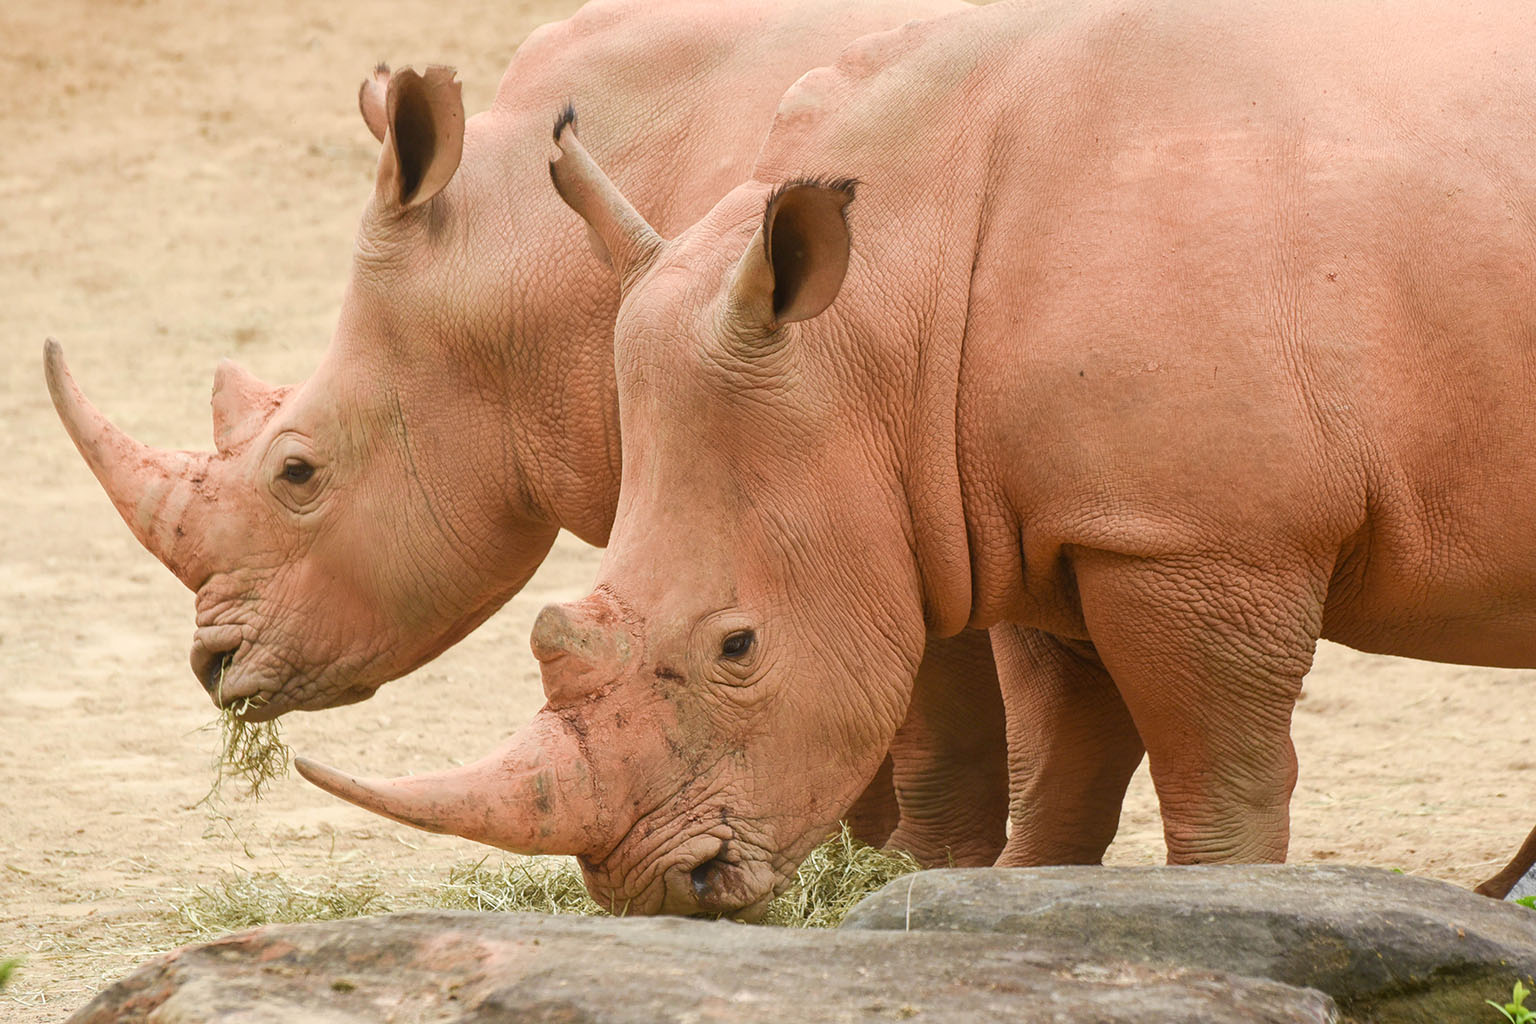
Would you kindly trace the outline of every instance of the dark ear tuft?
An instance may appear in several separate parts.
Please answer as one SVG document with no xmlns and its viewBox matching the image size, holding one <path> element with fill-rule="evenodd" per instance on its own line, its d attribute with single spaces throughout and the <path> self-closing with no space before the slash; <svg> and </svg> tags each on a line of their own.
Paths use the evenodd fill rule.
<svg viewBox="0 0 1536 1024">
<path fill-rule="evenodd" d="M 385 61 L 381 61 L 375 66 L 374 73 L 377 76 L 387 76 L 390 70 L 389 65 Z"/>
<path fill-rule="evenodd" d="M 568 100 L 555 122 L 553 130 L 553 140 L 558 143 L 564 130 L 568 127 L 575 129 L 576 123 L 576 114 L 573 103 Z"/>
</svg>

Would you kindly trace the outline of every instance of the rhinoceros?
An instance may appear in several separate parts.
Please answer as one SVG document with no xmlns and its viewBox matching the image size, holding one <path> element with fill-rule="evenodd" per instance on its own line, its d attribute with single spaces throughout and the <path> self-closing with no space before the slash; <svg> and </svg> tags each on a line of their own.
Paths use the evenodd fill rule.
<svg viewBox="0 0 1536 1024">
<path fill-rule="evenodd" d="M 624 163 L 623 183 L 657 222 L 680 230 L 746 175 L 782 91 L 858 34 L 966 6 L 954 0 L 823 0 L 720 4 L 707 0 L 603 0 L 532 34 L 517 50 L 490 110 L 465 122 L 459 86 L 449 68 L 375 73 L 359 90 L 362 118 L 382 143 L 375 186 L 358 231 L 353 268 L 332 342 L 314 376 L 296 388 L 272 388 L 227 361 L 214 376 L 214 453 L 169 452 L 148 447 L 118 432 L 78 393 L 55 342 L 45 352 L 47 381 L 64 424 L 137 538 L 198 595 L 192 670 L 216 702 L 255 701 L 249 720 L 358 701 L 457 642 L 523 586 L 562 527 L 594 545 L 606 542 L 617 502 L 620 456 L 611 344 L 619 291 L 548 182 L 549 110 L 571 100 L 593 117 L 592 146 Z M 971 692 L 975 713 L 955 717 L 949 699 L 926 721 L 918 700 L 912 725 L 894 747 L 894 769 L 907 819 L 892 841 L 930 862 L 988 863 L 1003 845 L 1007 795 L 1002 729 L 976 731 L 970 719 L 995 720 L 1000 699 L 984 633 L 937 642 L 926 668 L 939 692 Z M 892 828 L 888 779 L 857 814 L 866 838 L 881 840 Z"/>
<path fill-rule="evenodd" d="M 1031 0 L 929 21 L 854 42 L 834 66 L 805 76 L 786 94 L 752 175 L 681 236 L 664 242 L 565 131 L 552 177 L 610 254 L 625 288 L 615 341 L 624 458 L 618 512 L 593 595 L 543 612 L 533 631 L 552 705 L 484 763 L 422 783 L 362 780 L 310 763 L 305 771 L 334 791 L 398 818 L 454 829 L 477 813 L 508 841 L 551 836 L 586 859 L 589 886 L 639 911 L 756 910 L 860 789 L 900 723 L 927 634 L 991 627 L 1007 712 L 1014 803 L 1003 865 L 1098 856 L 1113 834 L 1126 780 L 1146 748 L 1173 864 L 1283 860 L 1297 764 L 1288 725 L 1319 635 L 1369 651 L 1496 666 L 1536 666 L 1536 519 L 1536 24 L 1526 3 L 1326 2 Z M 623 722 L 662 724 L 624 738 Z"/>
</svg>

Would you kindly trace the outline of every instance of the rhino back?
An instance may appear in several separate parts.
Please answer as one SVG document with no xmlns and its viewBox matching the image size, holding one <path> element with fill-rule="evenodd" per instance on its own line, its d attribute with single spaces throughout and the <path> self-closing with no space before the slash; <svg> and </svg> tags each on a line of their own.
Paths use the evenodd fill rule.
<svg viewBox="0 0 1536 1024">
<path fill-rule="evenodd" d="M 434 203 L 433 230 L 405 257 L 392 225 L 365 215 L 361 249 L 390 249 L 390 276 L 373 275 L 369 310 L 357 319 L 370 326 L 380 309 L 410 320 L 422 309 L 442 307 L 452 314 L 436 318 L 440 336 L 419 347 L 399 385 L 406 416 L 429 424 L 442 422 L 441 408 L 476 409 L 486 450 L 497 450 L 496 486 L 478 494 L 500 516 L 510 492 L 520 514 L 532 503 L 541 522 L 551 521 L 592 543 L 605 543 L 617 500 L 618 446 L 612 363 L 612 324 L 619 303 L 616 280 L 589 249 L 580 220 L 562 205 L 549 184 L 551 128 L 568 103 L 577 113 L 583 138 L 642 212 L 664 233 L 681 231 L 749 172 L 779 96 L 804 70 L 833 57 L 850 38 L 909 18 L 968 7 L 959 0 L 799 0 L 777 5 L 689 0 L 594 0 L 568 19 L 540 27 L 518 46 L 491 107 L 466 122 L 463 163 Z M 332 357 L 344 365 L 374 360 L 378 342 L 369 330 L 339 335 Z M 467 473 L 455 472 L 442 485 L 443 494 L 461 493 Z M 426 393 L 421 381 L 447 377 L 459 375 Z M 444 424 L 457 435 L 463 422 Z"/>
<path fill-rule="evenodd" d="M 543 134 L 566 101 L 575 103 L 584 140 L 661 233 L 674 235 L 695 221 L 748 174 L 781 93 L 807 70 L 833 61 L 848 40 L 910 20 L 970 9 L 963 0 L 756 0 L 723 4 L 715 0 L 670 0 L 666 3 L 594 0 L 567 20 L 540 27 L 518 48 L 498 91 L 492 113 L 512 120 L 531 118 Z"/>
<path fill-rule="evenodd" d="M 1518 4 L 1496 4 L 1474 14 L 1436 4 L 1221 3 L 1000 4 L 863 39 L 786 95 L 754 177 L 771 182 L 798 175 L 857 176 L 863 187 L 849 215 L 856 256 L 838 311 L 894 345 L 911 346 L 926 375 L 955 373 L 956 444 L 976 580 L 973 625 L 1013 618 L 1084 636 L 1061 554 L 1075 544 L 1149 556 L 1227 544 L 1300 547 L 1337 563 L 1324 634 L 1360 647 L 1455 660 L 1521 662 L 1535 653 L 1507 638 L 1536 626 L 1525 583 L 1536 569 L 1536 543 L 1522 520 L 1536 477 L 1529 396 L 1536 381 L 1536 324 L 1529 299 L 1536 281 L 1536 134 L 1528 98 L 1536 94 L 1536 26 Z M 1470 614 L 1484 623 L 1457 642 L 1426 633 L 1425 624 Z"/>
</svg>

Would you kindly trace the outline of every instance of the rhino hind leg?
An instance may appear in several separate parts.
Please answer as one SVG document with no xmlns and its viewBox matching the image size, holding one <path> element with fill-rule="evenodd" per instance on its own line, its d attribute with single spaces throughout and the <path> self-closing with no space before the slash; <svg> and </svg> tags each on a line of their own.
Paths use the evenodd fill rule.
<svg viewBox="0 0 1536 1024">
<path fill-rule="evenodd" d="M 1507 865 L 1496 874 L 1475 887 L 1474 891 L 1482 895 L 1501 900 L 1505 899 L 1519 882 L 1536 867 L 1536 829 L 1532 829 L 1517 852 Z"/>
<path fill-rule="evenodd" d="M 1116 687 L 1090 647 L 1070 645 L 1047 633 L 1004 623 L 991 631 L 1007 718 L 1011 833 L 998 865 L 1099 864 L 1117 829 L 1126 787 L 1145 753 L 1139 733 Z"/>
<path fill-rule="evenodd" d="M 1316 647 L 1328 579 L 1327 566 L 1306 567 L 1306 558 L 1277 556 L 1278 545 L 1253 560 L 1207 556 L 1155 560 L 1086 551 L 1076 559 L 1077 578 L 1087 629 L 1145 743 L 1162 816 L 1168 861 L 1173 864 L 1283 862 L 1289 840 L 1289 801 L 1298 774 L 1290 730 L 1293 708 Z"/>
</svg>

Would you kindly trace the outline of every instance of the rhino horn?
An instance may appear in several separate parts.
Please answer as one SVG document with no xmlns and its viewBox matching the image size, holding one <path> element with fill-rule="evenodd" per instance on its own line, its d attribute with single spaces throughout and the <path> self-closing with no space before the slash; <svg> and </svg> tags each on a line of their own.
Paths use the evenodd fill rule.
<svg viewBox="0 0 1536 1024">
<path fill-rule="evenodd" d="M 599 592 L 580 602 L 547 605 L 536 619 L 530 638 L 530 647 L 540 664 L 544 691 L 550 706 L 557 707 L 583 700 L 604 685 L 622 677 L 632 659 L 632 639 L 621 617 L 622 612 L 608 596 Z"/>
<path fill-rule="evenodd" d="M 211 401 L 215 444 L 217 450 L 222 456 L 236 452 L 257 435 L 291 389 L 268 385 L 229 359 L 221 360 L 216 370 Z"/>
<path fill-rule="evenodd" d="M 62 346 L 51 337 L 45 344 L 45 377 L 54 406 L 74 443 L 137 539 L 185 584 L 195 590 L 208 575 L 197 530 L 190 529 L 195 516 L 188 517 L 188 510 L 203 498 L 199 489 L 207 476 L 211 457 L 205 454 L 157 449 L 140 443 L 109 422 L 83 395 L 65 365 Z"/>
<path fill-rule="evenodd" d="M 306 780 L 333 795 L 395 821 L 429 832 L 456 835 L 512 852 L 527 854 L 586 854 L 606 849 L 602 839 L 608 832 L 585 759 L 575 738 L 560 720 L 543 713 L 492 754 L 464 766 L 428 774 L 391 779 L 362 779 L 303 757 L 295 758 L 295 767 Z"/>
</svg>

